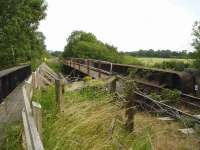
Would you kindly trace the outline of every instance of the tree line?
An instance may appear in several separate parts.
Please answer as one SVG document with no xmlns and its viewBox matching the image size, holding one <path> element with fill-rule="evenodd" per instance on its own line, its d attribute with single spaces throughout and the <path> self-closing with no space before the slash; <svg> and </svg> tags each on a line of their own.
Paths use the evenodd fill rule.
<svg viewBox="0 0 200 150">
<path fill-rule="evenodd" d="M 187 50 L 178 51 L 166 50 L 155 50 L 151 49 L 147 50 L 142 50 L 142 49 L 138 51 L 126 52 L 124 53 L 132 56 L 143 57 L 150 57 L 165 58 L 177 58 L 184 59 L 182 58 L 186 59 L 188 58 L 192 59 L 194 57 L 194 53 L 192 52 L 187 52 Z"/>
<path fill-rule="evenodd" d="M 22 62 L 33 61 L 37 59 L 41 59 L 41 58 L 46 52 L 46 48 L 44 42 L 45 38 L 43 34 L 37 31 L 40 20 L 44 19 L 46 15 L 45 12 L 47 5 L 43 0 L 0 0 L 0 69 L 8 66 L 12 66 Z"/>
</svg>

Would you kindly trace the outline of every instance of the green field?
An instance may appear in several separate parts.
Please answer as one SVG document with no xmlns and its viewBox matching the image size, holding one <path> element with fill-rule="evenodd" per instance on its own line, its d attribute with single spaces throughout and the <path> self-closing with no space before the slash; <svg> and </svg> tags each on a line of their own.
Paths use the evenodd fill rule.
<svg viewBox="0 0 200 150">
<path fill-rule="evenodd" d="M 191 59 L 183 59 L 169 58 L 152 58 L 138 57 L 140 58 L 135 58 L 138 60 L 142 62 L 142 64 L 143 62 L 145 66 L 152 66 L 156 63 L 161 63 L 165 61 L 170 61 L 168 62 L 173 61 L 181 61 L 179 62 L 189 63 L 189 64 L 193 62 L 193 60 Z"/>
<path fill-rule="evenodd" d="M 185 68 L 193 68 L 194 63 L 192 62 L 195 60 L 191 59 L 185 59 L 167 58 L 159 58 L 141 57 L 136 57 L 128 55 L 124 55 L 126 56 L 123 56 L 123 60 L 122 63 L 125 64 L 138 65 L 147 67 L 163 69 L 166 69 L 178 71 L 184 71 Z"/>
</svg>

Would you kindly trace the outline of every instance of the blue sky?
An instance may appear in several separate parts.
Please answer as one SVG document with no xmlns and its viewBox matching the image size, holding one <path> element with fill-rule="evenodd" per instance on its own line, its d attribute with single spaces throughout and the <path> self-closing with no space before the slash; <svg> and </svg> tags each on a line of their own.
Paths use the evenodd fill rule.
<svg viewBox="0 0 200 150">
<path fill-rule="evenodd" d="M 192 26 L 195 20 L 200 20 L 200 0 L 83 0 L 61 0 L 57 1 L 53 0 L 46 0 L 48 4 L 47 16 L 45 20 L 41 21 L 39 30 L 43 32 L 46 37 L 46 41 L 45 42 L 49 50 L 57 50 L 62 51 L 66 44 L 66 39 L 73 30 L 81 30 L 94 33 L 98 39 L 114 45 L 118 47 L 119 51 L 132 51 L 140 49 L 168 49 L 180 51 L 181 50 L 185 50 L 194 51 L 190 44 L 192 41 Z"/>
</svg>

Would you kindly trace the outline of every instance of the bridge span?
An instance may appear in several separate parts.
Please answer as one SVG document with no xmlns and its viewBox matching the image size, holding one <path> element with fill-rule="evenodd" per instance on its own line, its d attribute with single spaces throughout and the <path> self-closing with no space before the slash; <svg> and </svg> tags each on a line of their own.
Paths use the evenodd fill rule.
<svg viewBox="0 0 200 150">
<path fill-rule="evenodd" d="M 88 75 L 94 78 L 105 78 L 111 75 L 118 75 L 127 76 L 132 70 L 135 74 L 135 78 L 139 83 L 139 81 L 149 83 L 161 88 L 177 89 L 185 93 L 192 93 L 194 92 L 195 78 L 194 76 L 187 72 L 180 72 L 176 71 L 159 69 L 133 65 L 129 65 L 113 63 L 106 61 L 92 59 L 70 58 L 63 60 L 63 64 L 69 68 L 80 72 L 86 75 Z"/>
</svg>

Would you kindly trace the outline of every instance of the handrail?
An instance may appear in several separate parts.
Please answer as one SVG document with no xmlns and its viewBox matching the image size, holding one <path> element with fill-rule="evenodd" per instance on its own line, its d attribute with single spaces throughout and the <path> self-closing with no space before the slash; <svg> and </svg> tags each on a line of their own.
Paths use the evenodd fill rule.
<svg viewBox="0 0 200 150">
<path fill-rule="evenodd" d="M 44 150 L 43 144 L 41 140 L 41 124 L 40 120 L 41 116 L 38 116 L 39 112 L 41 112 L 41 107 L 39 103 L 33 102 L 31 104 L 31 100 L 34 86 L 38 86 L 33 83 L 36 82 L 36 78 L 33 76 L 37 76 L 37 71 L 33 73 L 32 74 L 25 82 L 25 83 L 22 88 L 22 98 L 24 102 L 24 107 L 22 111 L 22 117 L 24 130 L 25 138 L 25 143 L 26 149 L 31 150 Z M 40 125 L 39 126 L 37 122 L 39 122 Z M 34 104 L 36 105 L 33 105 Z"/>
</svg>

